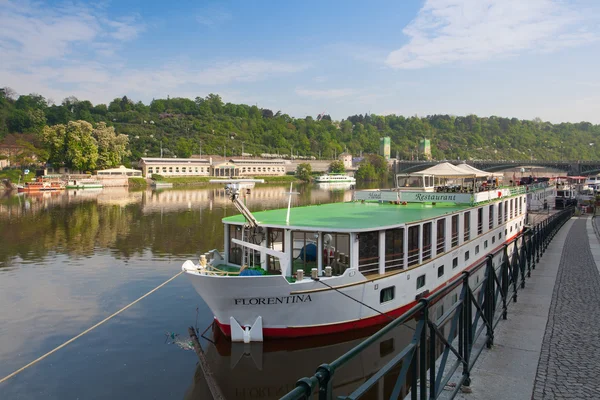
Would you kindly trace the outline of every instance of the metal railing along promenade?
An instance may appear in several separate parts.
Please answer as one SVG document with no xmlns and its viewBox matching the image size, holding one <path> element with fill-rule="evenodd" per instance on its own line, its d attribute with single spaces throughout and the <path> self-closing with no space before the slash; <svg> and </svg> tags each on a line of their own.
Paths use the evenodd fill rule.
<svg viewBox="0 0 600 400">
<path fill-rule="evenodd" d="M 358 399 L 362 397 L 390 372 L 400 369 L 389 399 L 397 399 L 409 392 L 411 399 L 437 399 L 441 397 L 453 399 L 462 387 L 467 387 L 471 384 L 470 372 L 484 348 L 490 348 L 494 341 L 494 332 L 500 320 L 506 319 L 511 301 L 517 302 L 518 292 L 525 287 L 526 277 L 530 276 L 550 242 L 562 225 L 572 217 L 575 209 L 569 208 L 553 215 L 525 231 L 497 251 L 486 256 L 484 261 L 468 271 L 463 272 L 461 278 L 453 280 L 443 289 L 430 296 L 421 298 L 415 306 L 333 362 L 319 366 L 313 376 L 299 379 L 294 389 L 280 399 L 285 400 L 310 400 L 318 392 L 318 400 L 329 400 L 333 398 L 336 371 L 395 328 L 412 320 L 416 320 L 416 327 L 411 342 L 397 353 L 392 359 L 351 393 L 336 397 L 340 399 Z M 437 319 L 432 307 L 453 291 L 460 291 L 459 299 Z M 470 278 L 483 270 L 485 278 L 474 284 Z M 450 325 L 448 334 L 440 327 Z M 454 376 L 455 385 L 447 385 Z M 502 260 L 496 266 L 494 260 Z"/>
</svg>

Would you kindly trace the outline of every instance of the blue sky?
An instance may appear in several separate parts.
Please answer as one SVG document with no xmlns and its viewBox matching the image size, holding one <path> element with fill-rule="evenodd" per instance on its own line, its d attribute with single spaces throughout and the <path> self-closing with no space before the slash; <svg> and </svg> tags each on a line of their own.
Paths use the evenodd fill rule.
<svg viewBox="0 0 600 400">
<path fill-rule="evenodd" d="M 209 93 L 219 93 L 226 102 L 254 104 L 299 117 L 327 112 L 336 120 L 360 113 L 411 115 L 444 114 L 540 118 L 554 122 L 586 120 L 600 124 L 600 80 L 597 73 L 600 59 L 600 4 L 592 0 L 438 0 L 416 1 L 259 1 L 165 1 L 141 0 L 87 2 L 0 0 L 0 86 L 9 86 L 20 94 L 39 93 L 58 102 L 71 95 L 97 103 L 123 96 L 149 103 L 153 98 L 205 96 Z"/>
</svg>

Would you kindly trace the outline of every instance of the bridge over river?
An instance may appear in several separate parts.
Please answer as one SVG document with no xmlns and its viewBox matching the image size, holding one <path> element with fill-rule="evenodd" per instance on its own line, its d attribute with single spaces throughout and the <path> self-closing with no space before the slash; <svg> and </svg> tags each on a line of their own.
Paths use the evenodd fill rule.
<svg viewBox="0 0 600 400">
<path fill-rule="evenodd" d="M 471 160 L 466 162 L 479 169 L 491 172 L 495 172 L 515 168 L 525 168 L 538 167 L 549 168 L 559 170 L 571 175 L 591 175 L 600 173 L 600 160 L 596 161 L 543 161 L 537 160 L 527 161 L 517 160 L 519 161 L 503 160 L 498 161 L 486 160 Z M 439 161 L 407 161 L 399 160 L 394 163 L 394 169 L 396 173 L 408 173 L 418 171 L 439 163 Z M 449 161 L 456 164 L 464 161 Z"/>
</svg>

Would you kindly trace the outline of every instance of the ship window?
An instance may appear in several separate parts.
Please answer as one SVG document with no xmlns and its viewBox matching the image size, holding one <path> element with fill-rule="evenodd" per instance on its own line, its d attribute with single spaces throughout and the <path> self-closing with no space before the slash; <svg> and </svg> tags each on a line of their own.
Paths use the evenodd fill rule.
<svg viewBox="0 0 600 400">
<path fill-rule="evenodd" d="M 508 218 L 509 214 L 509 210 L 508 201 L 505 201 L 504 204 L 504 211 L 505 209 L 504 216 L 504 220 L 505 222 Z"/>
<path fill-rule="evenodd" d="M 464 241 L 469 241 L 470 237 L 470 212 L 466 212 L 465 211 L 463 221 L 464 219 Z"/>
<path fill-rule="evenodd" d="M 382 358 L 388 355 L 393 353 L 395 349 L 394 346 L 394 339 L 393 337 L 384 341 L 380 342 L 380 357 Z"/>
<path fill-rule="evenodd" d="M 488 245 L 488 240 L 485 240 L 484 243 L 484 249 L 487 249 Z"/>
<path fill-rule="evenodd" d="M 436 317 L 437 319 L 441 318 L 444 313 L 444 303 L 440 304 L 437 310 L 437 314 L 436 312 L 437 317 Z"/>
<path fill-rule="evenodd" d="M 492 244 L 494 244 L 496 239 L 494 235 L 492 238 Z"/>
<path fill-rule="evenodd" d="M 498 235 L 498 238 L 501 239 L 502 237 L 502 233 L 501 231 Z"/>
<path fill-rule="evenodd" d="M 480 207 L 477 212 L 477 233 L 478 235 L 482 234 L 483 230 L 483 209 L 484 208 Z"/>
<path fill-rule="evenodd" d="M 331 266 L 333 270 L 334 275 L 341 275 L 351 265 L 350 250 L 350 235 L 345 233 L 328 233 L 323 235 L 323 247 L 324 257 L 323 262 L 325 266 Z"/>
<path fill-rule="evenodd" d="M 404 231 L 403 227 L 398 229 L 390 229 L 385 231 L 385 267 L 386 271 L 397 269 L 404 269 Z"/>
<path fill-rule="evenodd" d="M 498 205 L 498 224 L 500 225 L 502 223 L 503 217 L 503 205 L 501 201 Z"/>
<path fill-rule="evenodd" d="M 469 260 L 470 256 L 470 252 L 468 251 L 466 251 L 464 255 L 464 257 L 465 261 Z"/>
<path fill-rule="evenodd" d="M 445 251 L 445 218 L 441 218 L 443 219 L 438 219 L 436 224 L 437 232 L 437 246 L 436 248 L 437 256 Z"/>
<path fill-rule="evenodd" d="M 455 257 L 454 259 L 453 257 L 452 266 L 453 269 L 457 267 L 458 265 L 458 257 Z"/>
<path fill-rule="evenodd" d="M 285 251 L 285 237 L 283 229 L 271 228 L 267 228 L 267 247 L 271 249 L 283 252 Z M 280 259 L 274 256 L 268 255 L 267 258 L 267 269 L 274 271 L 281 271 L 279 260 Z"/>
<path fill-rule="evenodd" d="M 458 294 L 456 293 L 455 292 L 452 296 L 452 304 L 453 304 L 457 303 L 458 299 Z"/>
<path fill-rule="evenodd" d="M 422 261 L 430 260 L 432 251 L 431 246 L 432 223 L 428 222 L 423 224 L 422 243 Z"/>
<path fill-rule="evenodd" d="M 419 261 L 419 241 L 420 225 L 419 225 L 409 227 L 408 232 L 408 266 L 416 265 Z"/>
<path fill-rule="evenodd" d="M 379 266 L 379 231 L 373 231 L 371 232 L 361 232 L 359 235 L 359 261 L 358 259 L 359 270 L 363 273 L 369 273 L 378 272 Z"/>
<path fill-rule="evenodd" d="M 438 267 L 438 271 L 437 272 L 438 278 L 442 277 L 444 274 L 444 265 L 442 265 Z"/>
<path fill-rule="evenodd" d="M 243 227 L 239 225 L 229 225 L 229 263 L 237 265 L 241 265 L 242 261 L 242 254 L 243 248 L 239 245 L 232 242 L 232 239 L 242 240 L 242 231 Z"/>
<path fill-rule="evenodd" d="M 309 276 L 312 268 L 317 268 L 317 248 L 318 234 L 315 232 L 293 231 L 292 235 L 293 251 L 292 274 L 295 274 L 297 270 L 301 269 L 305 271 L 305 275 Z"/>
<path fill-rule="evenodd" d="M 393 300 L 395 296 L 395 286 L 391 286 L 393 287 L 388 287 L 381 290 L 380 293 L 380 303 L 384 303 Z"/>
<path fill-rule="evenodd" d="M 425 286 L 426 279 L 426 275 L 422 275 L 418 277 L 417 276 L 416 284 L 416 288 L 419 289 Z"/>
<path fill-rule="evenodd" d="M 478 254 L 480 250 L 480 246 L 478 244 L 475 248 L 475 252 L 476 256 Z"/>
<path fill-rule="evenodd" d="M 456 247 L 458 244 L 458 234 L 459 236 L 458 229 L 458 220 L 459 216 L 457 215 L 453 215 L 451 221 L 451 247 Z"/>
<path fill-rule="evenodd" d="M 493 228 L 494 220 L 494 207 L 495 206 L 491 205 L 489 207 L 489 214 L 488 229 L 492 229 Z"/>
</svg>

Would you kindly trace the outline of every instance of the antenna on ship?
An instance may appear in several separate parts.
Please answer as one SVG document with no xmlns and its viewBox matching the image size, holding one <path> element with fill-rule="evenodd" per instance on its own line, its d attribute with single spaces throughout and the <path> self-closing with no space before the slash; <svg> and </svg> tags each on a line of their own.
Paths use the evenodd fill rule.
<svg viewBox="0 0 600 400">
<path fill-rule="evenodd" d="M 288 192 L 284 192 L 284 194 L 288 195 L 288 203 L 286 219 L 286 224 L 289 224 L 290 211 L 291 207 L 291 201 L 292 195 L 299 194 L 299 192 L 294 192 L 292 191 L 293 187 L 293 183 L 290 183 L 290 191 Z"/>
</svg>

